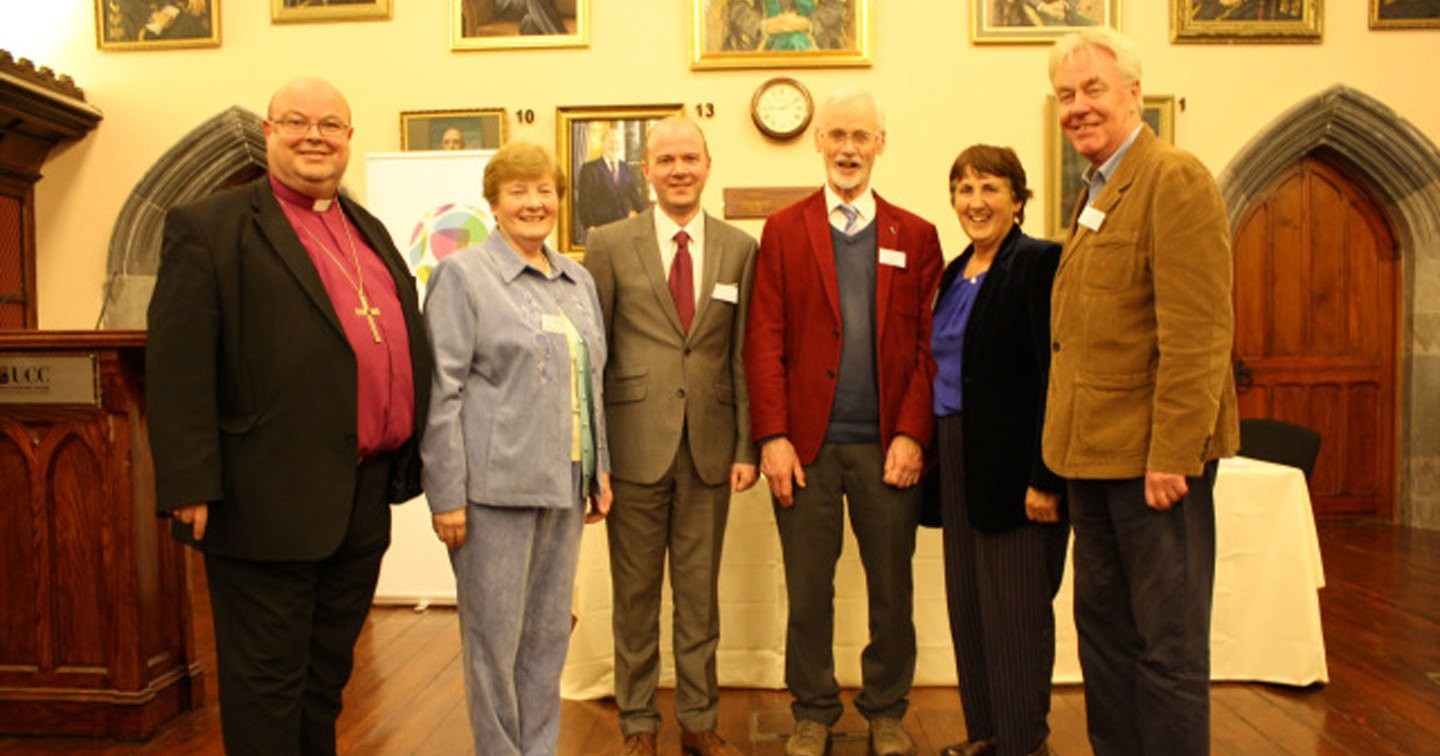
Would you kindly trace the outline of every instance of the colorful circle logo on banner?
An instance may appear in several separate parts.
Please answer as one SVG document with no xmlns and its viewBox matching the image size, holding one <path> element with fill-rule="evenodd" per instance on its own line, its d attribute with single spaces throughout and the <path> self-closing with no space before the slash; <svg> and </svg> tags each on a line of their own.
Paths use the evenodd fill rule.
<svg viewBox="0 0 1440 756">
<path fill-rule="evenodd" d="M 461 249 L 482 243 L 488 236 L 495 222 L 487 210 L 466 204 L 448 203 L 425 214 L 412 230 L 408 256 L 409 262 L 416 275 L 422 299 L 429 276 L 440 260 Z"/>
</svg>

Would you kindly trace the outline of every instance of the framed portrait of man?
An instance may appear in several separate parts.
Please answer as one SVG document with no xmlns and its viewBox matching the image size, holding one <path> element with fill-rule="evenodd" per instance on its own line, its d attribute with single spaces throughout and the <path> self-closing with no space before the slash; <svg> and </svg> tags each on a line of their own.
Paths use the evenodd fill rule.
<svg viewBox="0 0 1440 756">
<path fill-rule="evenodd" d="M 870 47 L 871 0 L 692 0 L 691 70 L 713 69 L 871 66 L 872 62 Z"/>
<path fill-rule="evenodd" d="M 1373 29 L 1408 29 L 1425 28 L 1440 29 L 1440 0 L 1370 0 L 1369 27 Z"/>
<path fill-rule="evenodd" d="M 457 50 L 507 49 L 557 47 L 589 47 L 589 0 L 451 0 L 451 48 Z"/>
<path fill-rule="evenodd" d="M 1081 176 L 1089 164 L 1070 144 L 1063 134 L 1059 124 L 1059 111 L 1056 98 L 1049 94 L 1046 107 L 1047 135 L 1046 218 L 1046 236 L 1054 241 L 1063 242 L 1072 214 L 1079 199 L 1083 184 Z M 1170 95 L 1143 96 L 1141 118 L 1161 140 L 1174 143 L 1174 121 L 1175 97 Z"/>
<path fill-rule="evenodd" d="M 628 217 L 644 210 L 651 204 L 651 194 L 643 174 L 644 150 L 649 129 L 662 118 L 683 114 L 683 104 L 647 106 L 559 108 L 557 112 L 557 154 L 570 189 L 560 203 L 559 249 L 568 254 L 582 254 L 588 232 L 593 228 Z"/>
<path fill-rule="evenodd" d="M 220 0 L 94 0 L 98 49 L 103 50 L 137 50 L 220 46 Z"/>
<path fill-rule="evenodd" d="M 505 141 L 505 110 L 500 109 L 410 111 L 401 113 L 401 148 L 405 151 L 498 149 Z"/>
<path fill-rule="evenodd" d="M 1322 36 L 1323 0 L 1169 0 L 1172 4 L 1171 41 L 1179 43 L 1320 43 Z"/>
<path fill-rule="evenodd" d="M 977 44 L 1048 44 L 1067 33 L 1092 26 L 1106 26 L 1119 29 L 1119 0 L 971 0 L 971 40 Z"/>
<path fill-rule="evenodd" d="M 273 23 L 339 21 L 388 19 L 391 15 L 391 0 L 271 0 L 271 18 Z"/>
</svg>

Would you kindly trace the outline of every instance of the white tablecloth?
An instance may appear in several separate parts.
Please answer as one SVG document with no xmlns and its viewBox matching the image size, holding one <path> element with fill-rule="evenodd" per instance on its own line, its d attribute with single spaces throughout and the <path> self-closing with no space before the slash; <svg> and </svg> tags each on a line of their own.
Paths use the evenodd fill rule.
<svg viewBox="0 0 1440 756">
<path fill-rule="evenodd" d="M 1212 677 L 1216 680 L 1248 680 L 1300 685 L 1328 681 L 1317 592 L 1325 584 L 1320 553 L 1304 477 L 1298 469 L 1237 457 L 1221 462 L 1215 492 L 1217 515 L 1217 557 L 1212 633 Z M 783 566 L 769 498 L 763 482 L 733 499 L 721 569 L 721 637 L 717 667 L 721 686 L 782 688 L 786 613 Z M 613 693 L 610 580 L 604 527 L 585 528 L 575 602 L 578 619 L 562 681 L 562 694 L 568 698 L 597 698 Z M 921 528 L 914 563 L 917 652 L 916 686 L 953 685 L 956 677 L 946 615 L 940 531 Z M 836 675 L 842 686 L 859 686 L 859 656 L 867 637 L 864 580 L 854 541 L 847 527 L 845 546 L 836 572 Z M 1055 602 L 1057 625 L 1056 683 L 1080 681 L 1076 636 L 1072 618 L 1072 579 L 1069 569 Z M 673 686 L 668 591 L 662 610 L 662 686 Z"/>
</svg>

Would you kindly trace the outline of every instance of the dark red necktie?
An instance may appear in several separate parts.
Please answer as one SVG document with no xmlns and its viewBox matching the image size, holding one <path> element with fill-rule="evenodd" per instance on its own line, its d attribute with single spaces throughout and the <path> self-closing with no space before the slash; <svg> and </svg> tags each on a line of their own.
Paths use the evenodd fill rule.
<svg viewBox="0 0 1440 756">
<path fill-rule="evenodd" d="M 682 327 L 687 334 L 690 330 L 695 309 L 692 260 L 689 250 L 689 234 L 682 229 L 674 238 L 677 244 L 677 249 L 670 271 L 668 281 Z"/>
</svg>

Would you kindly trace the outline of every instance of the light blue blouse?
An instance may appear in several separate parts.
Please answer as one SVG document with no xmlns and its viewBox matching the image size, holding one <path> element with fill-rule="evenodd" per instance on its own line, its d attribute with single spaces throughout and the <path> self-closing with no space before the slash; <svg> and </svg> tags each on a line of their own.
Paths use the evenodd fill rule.
<svg viewBox="0 0 1440 756">
<path fill-rule="evenodd" d="M 570 353 L 563 319 L 568 318 L 588 346 L 592 407 L 603 407 L 603 376 L 606 352 L 602 316 L 593 280 L 584 267 L 546 247 L 544 251 L 553 272 L 548 277 L 527 263 L 497 231 L 481 245 L 461 250 L 442 260 L 430 278 L 424 314 L 436 360 L 428 421 L 422 442 L 423 484 L 432 512 L 451 511 L 472 503 L 501 507 L 565 508 L 579 505 L 570 455 L 573 428 Z M 590 422 L 598 474 L 610 471 L 603 412 L 591 412 Z"/>
</svg>

